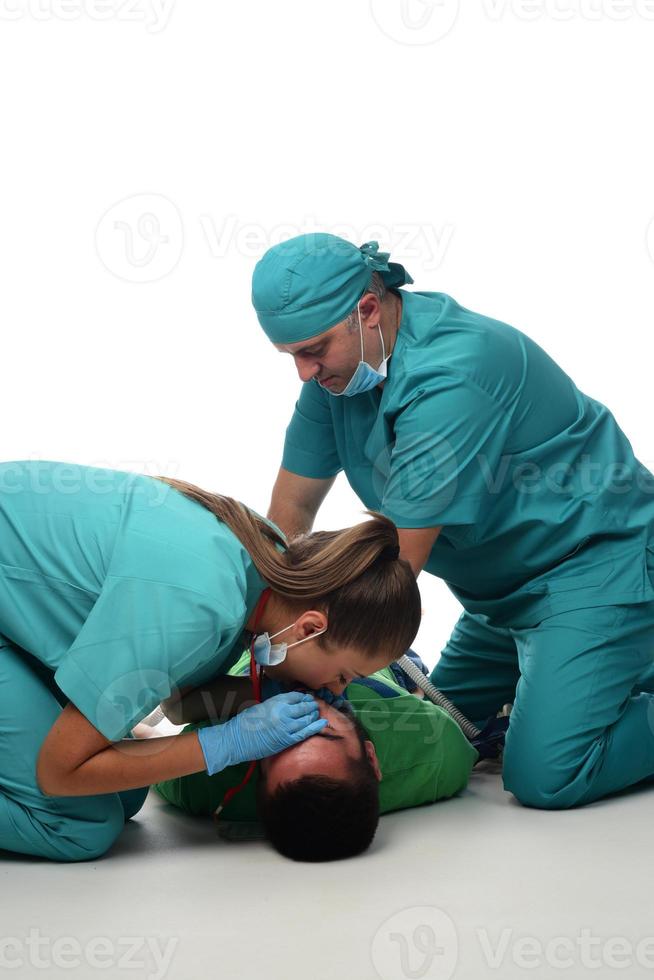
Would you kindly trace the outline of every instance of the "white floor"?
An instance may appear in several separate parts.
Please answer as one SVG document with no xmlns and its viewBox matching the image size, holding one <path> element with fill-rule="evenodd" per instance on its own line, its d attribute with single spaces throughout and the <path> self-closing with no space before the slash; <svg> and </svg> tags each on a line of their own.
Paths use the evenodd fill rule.
<svg viewBox="0 0 654 980">
<path fill-rule="evenodd" d="M 0 859 L 0 973 L 15 977 L 93 977 L 168 980 L 209 978 L 259 980 L 403 980 L 407 978 L 483 978 L 653 976 L 654 965 L 654 897 L 652 887 L 652 814 L 654 787 L 639 788 L 583 808 L 552 812 L 524 808 L 502 789 L 498 767 L 475 768 L 468 789 L 459 798 L 383 817 L 374 845 L 365 857 L 324 865 L 303 865 L 281 859 L 263 842 L 230 844 L 217 839 L 211 821 L 187 817 L 152 793 L 106 858 L 81 864 L 60 864 L 3 853 Z"/>
</svg>

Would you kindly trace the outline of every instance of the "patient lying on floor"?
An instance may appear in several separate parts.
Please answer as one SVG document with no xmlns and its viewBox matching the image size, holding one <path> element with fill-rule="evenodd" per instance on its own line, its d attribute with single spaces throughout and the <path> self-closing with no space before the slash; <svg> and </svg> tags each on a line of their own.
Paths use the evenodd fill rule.
<svg viewBox="0 0 654 980">
<path fill-rule="evenodd" d="M 260 821 L 265 835 L 280 853 L 297 860 L 319 861 L 352 856 L 365 850 L 373 840 L 380 814 L 451 797 L 465 787 L 478 754 L 446 711 L 407 692 L 397 671 L 388 668 L 351 683 L 345 693 L 347 701 L 342 710 L 319 699 L 320 714 L 331 724 L 319 734 L 260 763 L 252 780 L 228 802 L 220 818 L 235 823 Z M 211 815 L 221 803 L 227 789 L 242 782 L 248 765 L 230 767 L 212 776 L 202 772 L 155 784 L 156 791 L 169 802 L 194 815 Z M 224 706 L 212 703 L 206 692 L 196 693 L 170 717 L 176 723 L 195 720 L 185 731 L 215 723 Z M 230 672 L 237 690 L 249 690 L 248 681 L 240 675 L 247 671 L 249 658 L 245 654 Z"/>
</svg>

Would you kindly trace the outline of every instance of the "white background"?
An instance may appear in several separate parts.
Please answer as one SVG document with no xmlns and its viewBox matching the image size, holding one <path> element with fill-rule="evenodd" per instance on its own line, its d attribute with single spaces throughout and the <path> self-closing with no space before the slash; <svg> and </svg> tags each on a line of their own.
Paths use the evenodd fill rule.
<svg viewBox="0 0 654 980">
<path fill-rule="evenodd" d="M 278 239 L 317 229 L 343 234 L 359 243 L 374 238 L 413 274 L 416 289 L 446 291 L 465 306 L 522 328 L 548 351 L 587 393 L 609 405 L 643 463 L 654 464 L 650 379 L 654 262 L 654 128 L 652 124 L 654 0 L 468 0 L 465 8 L 452 0 L 332 0 L 327 5 L 288 0 L 231 3 L 151 0 L 0 0 L 0 42 L 2 459 L 57 459 L 181 476 L 266 511 L 287 423 L 300 386 L 290 359 L 275 352 L 261 332 L 250 304 L 250 279 L 256 259 Z M 416 647 L 433 665 L 460 609 L 442 582 L 421 576 L 425 618 Z M 336 528 L 359 520 L 362 507 L 340 476 L 316 524 Z"/>
</svg>

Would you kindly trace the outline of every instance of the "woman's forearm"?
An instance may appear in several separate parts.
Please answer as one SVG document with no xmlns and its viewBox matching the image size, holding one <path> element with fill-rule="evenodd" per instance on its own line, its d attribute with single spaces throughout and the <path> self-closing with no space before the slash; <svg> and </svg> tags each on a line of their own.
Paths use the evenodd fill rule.
<svg viewBox="0 0 654 980">
<path fill-rule="evenodd" d="M 138 788 L 157 782 L 206 770 L 205 760 L 196 732 L 189 732 L 184 734 L 144 739 L 126 739 L 113 743 L 85 761 L 73 770 L 56 776 L 50 789 L 45 790 L 47 795 L 64 796 L 82 796 L 109 793 Z"/>
<path fill-rule="evenodd" d="M 42 744 L 37 761 L 37 782 L 42 792 L 49 796 L 80 796 L 102 794 L 143 787 L 159 781 L 205 770 L 206 765 L 203 752 L 196 732 L 148 739 L 125 739 L 113 742 L 106 739 L 73 704 L 69 702 L 60 714 Z"/>
<path fill-rule="evenodd" d="M 156 782 L 205 770 L 206 764 L 197 733 L 190 732 L 177 735 L 143 739 L 125 739 L 113 743 L 104 738 L 72 704 L 68 704 L 58 718 L 42 746 L 37 763 L 37 781 L 42 791 L 49 796 L 80 796 L 114 792 L 142 787 Z M 175 724 L 207 720 L 217 723 L 226 720 L 254 703 L 250 678 L 222 675 L 205 685 L 186 692 L 178 701 L 163 704 L 166 715 Z"/>
</svg>

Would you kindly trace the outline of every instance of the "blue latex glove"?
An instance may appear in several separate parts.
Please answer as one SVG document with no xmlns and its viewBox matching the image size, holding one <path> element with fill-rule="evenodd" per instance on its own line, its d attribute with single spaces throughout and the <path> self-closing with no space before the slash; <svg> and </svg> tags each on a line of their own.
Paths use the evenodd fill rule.
<svg viewBox="0 0 654 980">
<path fill-rule="evenodd" d="M 310 695 L 299 692 L 291 692 L 275 696 L 264 702 L 244 710 L 224 724 L 199 729 L 197 733 L 205 759 L 207 772 L 212 775 L 228 766 L 273 755 L 321 731 L 327 724 L 326 719 L 321 719 L 315 699 Z"/>
</svg>

